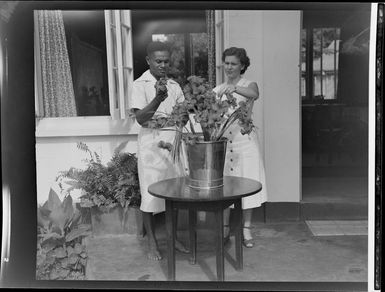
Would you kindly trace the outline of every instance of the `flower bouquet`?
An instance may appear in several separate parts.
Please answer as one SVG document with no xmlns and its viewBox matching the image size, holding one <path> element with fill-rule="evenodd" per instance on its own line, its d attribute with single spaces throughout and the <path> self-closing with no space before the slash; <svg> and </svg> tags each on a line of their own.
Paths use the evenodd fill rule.
<svg viewBox="0 0 385 292">
<path fill-rule="evenodd" d="M 185 100 L 176 104 L 169 115 L 154 116 L 152 120 L 147 123 L 147 127 L 163 130 L 171 130 L 162 128 L 170 126 L 175 126 L 176 136 L 173 145 L 160 141 L 159 147 L 169 149 L 173 155 L 174 160 L 179 158 L 181 142 L 183 140 L 187 144 L 193 144 L 203 139 L 203 141 L 219 141 L 230 126 L 237 121 L 241 128 L 241 134 L 249 134 L 252 130 L 254 126 L 249 114 L 251 101 L 242 101 L 237 103 L 236 98 L 229 94 L 218 97 L 209 84 L 205 79 L 197 76 L 189 76 L 183 89 Z M 202 133 L 195 129 L 194 122 L 200 125 Z"/>
<path fill-rule="evenodd" d="M 251 133 L 254 126 L 250 114 L 250 108 L 253 101 L 242 101 L 238 103 L 235 97 L 230 94 L 219 96 L 203 78 L 195 76 L 190 76 L 187 81 L 183 89 L 185 100 L 174 105 L 170 114 L 160 113 L 147 122 L 147 127 L 162 130 L 172 130 L 176 131 L 175 139 L 172 144 L 160 141 L 158 146 L 170 151 L 174 162 L 176 163 L 181 161 L 182 151 L 182 141 L 186 143 L 189 168 L 190 187 L 205 188 L 218 187 L 223 185 L 223 170 L 226 152 L 227 139 L 223 136 L 228 128 L 235 122 L 239 123 L 242 135 Z M 197 130 L 198 124 L 201 129 Z"/>
</svg>

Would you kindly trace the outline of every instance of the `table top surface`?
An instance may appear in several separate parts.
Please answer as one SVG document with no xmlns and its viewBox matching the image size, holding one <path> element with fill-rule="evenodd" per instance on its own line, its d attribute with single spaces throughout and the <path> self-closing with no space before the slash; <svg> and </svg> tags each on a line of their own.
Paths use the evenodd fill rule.
<svg viewBox="0 0 385 292">
<path fill-rule="evenodd" d="M 188 183 L 188 177 L 182 177 L 163 180 L 155 183 L 149 186 L 148 192 L 154 196 L 169 200 L 186 202 L 187 201 L 195 202 L 212 201 L 225 201 L 235 199 L 237 199 L 258 193 L 262 188 L 261 183 L 255 180 L 241 177 L 228 176 L 224 176 L 224 182 L 223 186 L 210 189 L 201 189 L 190 187 Z"/>
</svg>

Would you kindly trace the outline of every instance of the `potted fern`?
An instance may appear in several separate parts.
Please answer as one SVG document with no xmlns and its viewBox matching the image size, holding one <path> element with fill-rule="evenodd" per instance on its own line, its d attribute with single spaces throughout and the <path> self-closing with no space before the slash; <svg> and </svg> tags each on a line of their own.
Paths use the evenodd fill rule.
<svg viewBox="0 0 385 292">
<path fill-rule="evenodd" d="M 110 161 L 105 166 L 101 161 L 100 156 L 95 152 L 90 150 L 85 143 L 79 142 L 77 145 L 78 149 L 86 153 L 89 156 L 84 160 L 86 164 L 86 169 L 71 168 L 67 171 L 60 172 L 57 180 L 67 179 L 66 183 L 71 186 L 67 191 L 74 189 L 81 189 L 82 193 L 80 200 L 80 207 L 90 211 L 93 235 L 98 235 L 131 233 L 136 233 L 140 235 L 142 231 L 142 225 L 141 214 L 138 208 L 140 205 L 140 192 L 137 165 L 137 159 L 135 154 L 120 151 L 116 149 Z"/>
</svg>

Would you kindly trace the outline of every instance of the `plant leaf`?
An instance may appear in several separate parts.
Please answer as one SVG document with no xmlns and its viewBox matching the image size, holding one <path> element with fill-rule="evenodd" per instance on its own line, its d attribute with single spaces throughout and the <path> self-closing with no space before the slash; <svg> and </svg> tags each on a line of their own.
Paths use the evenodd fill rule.
<svg viewBox="0 0 385 292">
<path fill-rule="evenodd" d="M 67 256 L 66 252 L 63 247 L 59 247 L 54 250 L 55 254 L 55 257 L 58 258 L 63 258 Z"/>
<path fill-rule="evenodd" d="M 83 236 L 87 236 L 91 234 L 90 229 L 91 228 L 78 228 L 71 231 L 71 232 L 67 234 L 66 238 L 66 242 L 69 242 L 75 239 Z"/>
</svg>

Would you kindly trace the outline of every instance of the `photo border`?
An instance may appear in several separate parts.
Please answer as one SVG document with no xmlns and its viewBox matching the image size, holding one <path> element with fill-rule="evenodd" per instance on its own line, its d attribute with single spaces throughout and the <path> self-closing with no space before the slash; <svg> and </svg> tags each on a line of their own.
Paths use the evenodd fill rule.
<svg viewBox="0 0 385 292">
<path fill-rule="evenodd" d="M 36 257 L 36 224 L 37 212 L 33 206 L 37 205 L 36 199 L 35 130 L 34 99 L 26 101 L 25 96 L 34 96 L 33 47 L 33 10 L 40 9 L 150 9 L 219 9 L 302 10 L 307 8 L 324 6 L 338 8 L 341 3 L 320 3 L 282 2 L 278 3 L 238 2 L 198 2 L 190 1 L 182 2 L 164 1 L 160 2 L 152 1 L 128 1 L 124 2 L 108 1 L 20 1 L 16 12 L 23 20 L 19 27 L 13 28 L 9 31 L 18 32 L 20 40 L 15 40 L 16 44 L 29 46 L 31 50 L 13 65 L 18 65 L 18 71 L 9 72 L 9 77 L 18 76 L 17 80 L 9 78 L 9 88 L 17 88 L 17 96 L 13 94 L 14 101 L 7 100 L 7 90 L 1 98 L 2 134 L 2 172 L 3 192 L 2 209 L 9 216 L 8 220 L 3 216 L 3 229 L 6 222 L 13 228 L 7 238 L 3 238 L 3 246 L 5 241 L 9 240 L 9 252 L 8 257 L 13 260 L 8 262 L 2 258 L 2 273 L 0 287 L 60 288 L 90 288 L 161 289 L 185 289 L 274 290 L 287 291 L 310 290 L 324 291 L 329 290 L 336 291 L 340 290 L 359 291 L 366 290 L 369 283 L 363 282 L 226 282 L 222 283 L 214 282 L 179 282 L 101 281 L 51 281 L 35 279 Z M 374 281 L 373 285 L 376 290 L 381 290 L 382 248 L 382 178 L 383 170 L 382 163 L 383 131 L 382 127 L 383 91 L 383 64 L 384 44 L 383 34 L 384 30 L 383 19 L 384 4 L 378 4 L 376 46 L 375 128 L 375 179 L 374 190 L 375 194 Z M 18 113 L 9 121 L 3 122 L 3 116 L 10 110 Z M 16 160 L 12 161 L 4 155 L 16 155 Z M 8 192 L 8 201 L 4 199 Z M 16 67 L 9 66 L 11 71 Z M 355 5 L 369 5 L 360 3 Z M 9 185 L 10 189 L 3 187 Z"/>
</svg>

